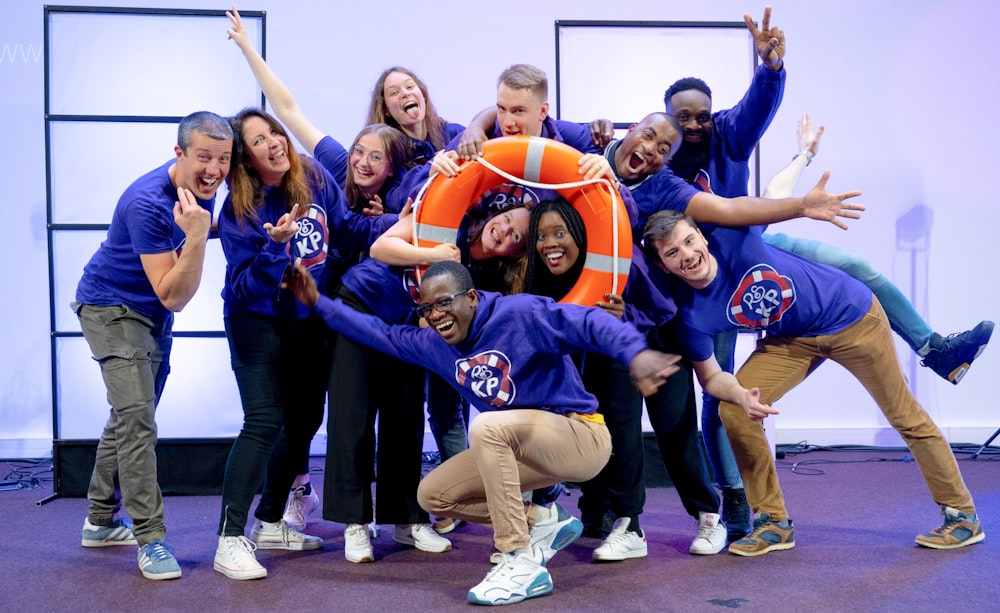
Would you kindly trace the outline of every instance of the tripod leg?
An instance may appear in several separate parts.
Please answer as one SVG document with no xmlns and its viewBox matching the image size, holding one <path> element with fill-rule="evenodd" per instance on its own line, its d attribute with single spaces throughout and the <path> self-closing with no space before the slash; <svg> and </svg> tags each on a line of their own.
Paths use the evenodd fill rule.
<svg viewBox="0 0 1000 613">
<path fill-rule="evenodd" d="M 999 436 L 1000 436 L 1000 428 L 998 428 L 986 441 L 971 457 L 970 459 L 975 460 L 983 452 L 985 448 L 989 446 L 991 442 Z"/>
</svg>

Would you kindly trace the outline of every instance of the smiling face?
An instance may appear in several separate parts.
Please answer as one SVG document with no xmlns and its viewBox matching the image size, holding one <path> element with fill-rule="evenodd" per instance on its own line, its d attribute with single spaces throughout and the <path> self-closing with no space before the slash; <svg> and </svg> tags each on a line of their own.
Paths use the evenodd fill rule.
<svg viewBox="0 0 1000 613">
<path fill-rule="evenodd" d="M 286 136 L 264 119 L 257 116 L 251 116 L 243 123 L 242 138 L 247 157 L 248 164 L 258 175 L 265 185 L 276 186 L 280 185 L 285 174 L 290 168 L 288 140 Z"/>
<path fill-rule="evenodd" d="M 656 113 L 647 116 L 639 123 L 631 126 L 615 152 L 614 160 L 616 173 L 625 181 L 634 181 L 655 174 L 661 170 L 680 144 L 681 138 L 677 131 L 664 115 Z"/>
<path fill-rule="evenodd" d="M 551 274 L 558 276 L 567 273 L 578 260 L 580 253 L 580 248 L 574 240 L 562 215 L 554 211 L 549 211 L 542 214 L 538 221 L 535 251 L 547 267 Z"/>
<path fill-rule="evenodd" d="M 492 257 L 519 256 L 524 254 L 526 249 L 526 240 L 530 219 L 530 213 L 527 208 L 520 207 L 510 209 L 498 214 L 489 220 L 485 225 L 479 240 L 472 248 L 472 256 L 479 259 Z"/>
<path fill-rule="evenodd" d="M 497 97 L 497 121 L 504 136 L 510 136 L 523 134 L 530 136 L 541 136 L 543 122 L 547 116 L 548 102 L 543 99 L 535 92 L 528 88 L 514 88 L 502 83 L 498 86 Z"/>
<path fill-rule="evenodd" d="M 190 189 L 198 199 L 207 200 L 213 198 L 229 172 L 232 154 L 232 139 L 221 140 L 213 138 L 199 132 L 194 132 L 191 141 L 186 150 L 175 145 L 176 161 L 171 170 L 173 181 L 176 187 Z"/>
<path fill-rule="evenodd" d="M 710 97 L 703 92 L 696 89 L 688 89 L 676 93 L 667 101 L 666 110 L 677 118 L 683 129 L 684 144 L 696 145 L 707 144 L 711 138 L 713 125 L 712 118 L 712 102 Z"/>
<path fill-rule="evenodd" d="M 395 71 L 387 75 L 383 84 L 383 96 L 386 110 L 405 132 L 410 133 L 416 131 L 415 127 L 423 123 L 426 115 L 426 104 L 425 97 L 413 76 L 404 72 Z"/>
<path fill-rule="evenodd" d="M 468 336 L 478 303 L 478 293 L 472 289 L 461 293 L 458 282 L 451 274 L 440 274 L 425 278 L 420 284 L 421 304 L 436 304 L 450 307 L 442 311 L 437 308 L 430 309 L 425 318 L 430 327 L 436 331 L 448 345 L 455 345 L 465 340 Z"/>
<path fill-rule="evenodd" d="M 389 177 L 393 175 L 393 169 L 381 138 L 375 133 L 368 133 L 360 137 L 350 151 L 349 164 L 354 182 L 366 195 L 373 196 L 379 192 Z"/>
<path fill-rule="evenodd" d="M 701 289 L 707 287 L 714 279 L 718 270 L 718 262 L 708 249 L 707 241 L 700 231 L 682 219 L 665 239 L 655 241 L 654 245 L 662 268 L 683 280 L 694 288 Z"/>
</svg>

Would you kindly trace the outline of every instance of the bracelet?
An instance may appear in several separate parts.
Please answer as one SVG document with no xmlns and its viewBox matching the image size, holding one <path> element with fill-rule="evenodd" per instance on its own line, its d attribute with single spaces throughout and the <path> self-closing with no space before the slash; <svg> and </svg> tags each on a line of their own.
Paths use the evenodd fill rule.
<svg viewBox="0 0 1000 613">
<path fill-rule="evenodd" d="M 793 155 L 793 160 L 799 156 L 804 156 L 807 160 L 806 166 L 810 165 L 814 157 L 812 153 L 807 150 L 803 150 Z"/>
</svg>

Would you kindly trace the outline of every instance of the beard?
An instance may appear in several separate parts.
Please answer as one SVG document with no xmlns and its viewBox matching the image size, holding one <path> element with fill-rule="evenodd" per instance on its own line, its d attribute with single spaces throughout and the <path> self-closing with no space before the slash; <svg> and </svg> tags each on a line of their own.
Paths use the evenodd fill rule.
<svg viewBox="0 0 1000 613">
<path fill-rule="evenodd" d="M 710 139 L 705 139 L 699 143 L 693 143 L 683 142 L 677 152 L 670 160 L 668 166 L 675 174 L 688 182 L 692 182 L 698 171 L 708 166 L 710 147 Z"/>
</svg>

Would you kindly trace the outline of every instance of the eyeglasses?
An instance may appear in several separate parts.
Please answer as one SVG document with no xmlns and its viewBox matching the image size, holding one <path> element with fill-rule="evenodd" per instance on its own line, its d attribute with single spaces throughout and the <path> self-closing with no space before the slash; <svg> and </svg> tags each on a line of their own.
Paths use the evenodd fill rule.
<svg viewBox="0 0 1000 613">
<path fill-rule="evenodd" d="M 693 116 L 686 112 L 677 114 L 674 116 L 681 125 L 685 124 L 694 119 L 698 124 L 703 125 L 710 123 L 712 118 L 710 114 L 704 113 Z"/>
<path fill-rule="evenodd" d="M 431 304 L 422 303 L 412 308 L 418 316 L 425 318 L 434 310 L 441 313 L 445 313 L 451 311 L 454 306 L 454 299 L 460 296 L 467 294 L 469 290 L 464 290 L 448 296 L 440 297 Z"/>
<path fill-rule="evenodd" d="M 386 158 L 382 153 L 375 151 L 367 152 L 359 146 L 354 146 L 351 150 L 352 157 L 362 158 L 367 156 L 367 158 L 371 164 L 381 165 L 386 163 Z"/>
</svg>

